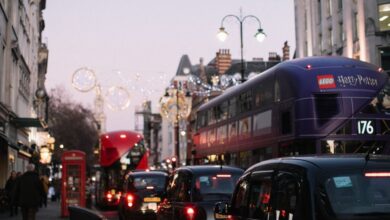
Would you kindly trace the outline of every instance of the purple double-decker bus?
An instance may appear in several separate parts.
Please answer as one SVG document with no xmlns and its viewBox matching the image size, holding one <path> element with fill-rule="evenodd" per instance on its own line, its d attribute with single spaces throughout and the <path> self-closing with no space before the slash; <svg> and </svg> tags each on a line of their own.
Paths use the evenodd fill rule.
<svg viewBox="0 0 390 220">
<path fill-rule="evenodd" d="M 386 154 L 390 153 L 390 86 L 388 74 L 380 68 L 368 63 L 343 57 L 310 57 L 283 62 L 249 80 L 242 84 L 227 90 L 219 96 L 199 107 L 197 114 L 197 129 L 194 137 L 196 161 L 200 163 L 215 163 L 222 161 L 227 164 L 239 166 L 245 168 L 257 162 L 274 157 L 313 154 L 363 153 Z"/>
</svg>

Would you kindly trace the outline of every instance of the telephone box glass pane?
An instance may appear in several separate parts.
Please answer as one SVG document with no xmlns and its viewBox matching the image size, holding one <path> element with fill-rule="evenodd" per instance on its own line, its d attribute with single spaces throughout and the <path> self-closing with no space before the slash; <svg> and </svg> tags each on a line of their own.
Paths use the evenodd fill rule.
<svg viewBox="0 0 390 220">
<path fill-rule="evenodd" d="M 67 186 L 66 190 L 67 196 L 67 204 L 70 205 L 76 205 L 76 206 L 80 205 L 81 190 L 81 167 L 78 165 L 69 165 L 67 168 L 67 182 L 66 186 Z"/>
</svg>

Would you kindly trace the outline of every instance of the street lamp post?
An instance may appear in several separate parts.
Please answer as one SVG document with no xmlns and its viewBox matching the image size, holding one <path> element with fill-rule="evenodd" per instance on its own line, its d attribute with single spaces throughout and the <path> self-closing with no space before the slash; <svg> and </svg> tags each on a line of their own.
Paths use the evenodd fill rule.
<svg viewBox="0 0 390 220">
<path fill-rule="evenodd" d="M 180 158 L 180 121 L 187 118 L 191 111 L 191 104 L 192 98 L 190 94 L 185 85 L 182 85 L 182 83 L 175 80 L 173 86 L 166 93 L 161 101 L 160 106 L 161 115 L 174 123 L 174 134 L 175 138 L 174 149 L 174 158 L 176 159 L 176 163 L 179 165 L 181 161 Z"/>
<path fill-rule="evenodd" d="M 240 26 L 240 39 L 241 59 L 241 81 L 244 82 L 245 80 L 244 76 L 245 72 L 245 68 L 243 54 L 243 24 L 245 20 L 250 18 L 254 19 L 258 22 L 259 26 L 259 27 L 256 34 L 255 33 L 255 38 L 260 42 L 261 42 L 265 39 L 266 35 L 261 27 L 261 24 L 260 19 L 253 15 L 247 15 L 243 17 L 241 12 L 239 16 L 231 14 L 227 15 L 223 18 L 221 22 L 221 26 L 217 35 L 217 36 L 221 41 L 225 41 L 227 38 L 228 34 L 225 30 L 223 24 L 226 18 L 234 18 L 239 22 Z"/>
</svg>

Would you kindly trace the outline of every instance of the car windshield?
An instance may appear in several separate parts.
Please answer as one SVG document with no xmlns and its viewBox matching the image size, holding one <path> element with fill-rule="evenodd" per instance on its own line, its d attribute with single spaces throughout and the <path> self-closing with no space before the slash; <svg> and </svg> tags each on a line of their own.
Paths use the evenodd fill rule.
<svg viewBox="0 0 390 220">
<path fill-rule="evenodd" d="M 167 178 L 163 176 L 156 175 L 152 175 L 150 176 L 136 176 L 131 179 L 133 180 L 129 182 L 130 188 L 134 188 L 138 190 L 143 189 L 152 189 L 161 190 L 165 188 Z"/>
<path fill-rule="evenodd" d="M 385 172 L 382 171 L 378 172 L 360 172 L 350 173 L 343 175 L 332 176 L 326 179 L 324 183 L 325 193 L 326 197 L 328 197 L 328 203 L 336 216 L 340 219 L 367 219 L 367 217 L 379 216 L 380 217 L 390 217 L 390 172 Z"/>
<path fill-rule="evenodd" d="M 236 183 L 240 176 L 241 175 L 235 174 L 210 174 L 206 175 L 200 175 L 195 178 L 194 193 L 194 201 L 202 201 L 213 200 L 221 198 L 226 200 L 230 199 L 232 192 L 233 194 L 234 187 Z"/>
</svg>

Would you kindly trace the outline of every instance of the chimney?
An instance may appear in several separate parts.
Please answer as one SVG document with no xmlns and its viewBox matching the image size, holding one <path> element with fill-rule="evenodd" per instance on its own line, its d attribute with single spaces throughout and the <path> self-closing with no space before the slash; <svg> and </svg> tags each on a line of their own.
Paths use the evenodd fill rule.
<svg viewBox="0 0 390 220">
<path fill-rule="evenodd" d="M 216 67 L 218 71 L 219 75 L 223 75 L 230 67 L 232 62 L 230 51 L 227 49 L 220 49 L 219 52 L 216 53 Z"/>
<path fill-rule="evenodd" d="M 284 43 L 284 47 L 282 48 L 283 52 L 283 61 L 289 60 L 290 58 L 289 59 L 290 55 L 290 46 L 288 46 L 288 42 L 286 40 Z"/>
<path fill-rule="evenodd" d="M 280 61 L 281 59 L 279 55 L 275 52 L 269 52 L 269 56 L 268 61 Z"/>
<path fill-rule="evenodd" d="M 205 68 L 203 61 L 203 58 L 200 58 L 200 79 L 201 79 L 203 83 L 207 83 L 207 76 Z"/>
</svg>

